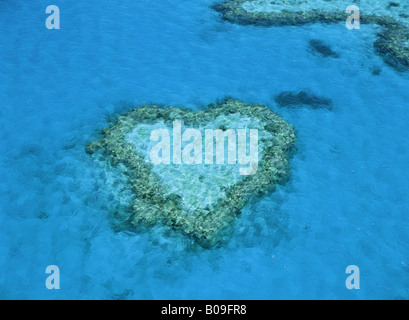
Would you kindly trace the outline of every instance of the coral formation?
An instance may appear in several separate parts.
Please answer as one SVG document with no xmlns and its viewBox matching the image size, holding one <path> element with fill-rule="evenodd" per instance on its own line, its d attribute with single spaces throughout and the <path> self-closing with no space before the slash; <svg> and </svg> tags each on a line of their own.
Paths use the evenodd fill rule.
<svg viewBox="0 0 409 320">
<path fill-rule="evenodd" d="M 256 1 L 240 0 L 232 0 L 222 3 L 217 3 L 212 6 L 214 10 L 222 13 L 223 19 L 230 22 L 245 25 L 269 26 L 302 25 L 319 22 L 324 23 L 334 23 L 345 22 L 349 15 L 344 10 L 351 4 L 350 1 L 340 0 L 317 0 L 313 1 L 303 0 L 292 0 L 282 1 L 260 0 Z M 401 6 L 390 5 L 389 1 L 379 1 L 375 4 L 369 0 L 362 0 L 357 3 L 360 9 L 360 24 L 376 24 L 383 27 L 374 44 L 375 49 L 378 54 L 383 57 L 384 61 L 398 71 L 407 71 L 409 68 L 409 49 L 406 44 L 409 39 L 409 22 L 404 11 L 408 12 L 408 4 Z"/>
<path fill-rule="evenodd" d="M 309 41 L 309 48 L 313 53 L 325 58 L 331 57 L 332 58 L 338 58 L 339 56 L 337 53 L 332 50 L 330 46 L 325 43 L 324 41 L 317 39 L 313 39 Z"/>
<path fill-rule="evenodd" d="M 318 96 L 309 91 L 303 91 L 285 91 L 276 96 L 275 99 L 276 102 L 279 106 L 291 108 L 297 106 L 301 106 L 305 105 L 310 107 L 314 109 L 324 108 L 330 110 L 332 109 L 332 100 L 328 98 Z"/>
<path fill-rule="evenodd" d="M 187 109 L 149 105 L 140 106 L 119 117 L 111 126 L 102 130 L 100 139 L 89 143 L 85 150 L 104 165 L 108 171 L 118 170 L 117 179 L 126 185 L 121 188 L 127 191 L 129 208 L 116 212 L 116 217 L 121 223 L 121 228 L 140 226 L 152 226 L 158 223 L 162 223 L 191 237 L 204 247 L 212 247 L 223 240 L 229 225 L 251 199 L 272 192 L 277 184 L 285 182 L 289 173 L 289 158 L 294 151 L 294 145 L 296 138 L 293 128 L 279 116 L 263 105 L 259 104 L 249 104 L 233 99 L 226 99 L 216 105 L 210 105 L 208 109 L 193 112 Z M 259 133 L 258 149 L 259 154 L 258 169 L 255 174 L 246 176 L 237 174 L 237 165 L 220 164 L 211 165 L 161 164 L 155 165 L 148 159 L 150 141 L 149 134 L 154 128 L 171 127 L 175 120 L 180 121 L 186 126 L 202 129 L 234 128 L 257 129 Z"/>
</svg>

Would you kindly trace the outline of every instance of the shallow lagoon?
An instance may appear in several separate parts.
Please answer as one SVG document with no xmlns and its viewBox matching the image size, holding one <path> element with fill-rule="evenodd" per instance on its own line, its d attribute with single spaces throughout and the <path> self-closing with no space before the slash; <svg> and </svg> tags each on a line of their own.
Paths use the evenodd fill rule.
<svg viewBox="0 0 409 320">
<path fill-rule="evenodd" d="M 218 14 L 209 8 L 213 1 L 144 1 L 122 1 L 118 6 L 108 0 L 96 3 L 60 2 L 61 29 L 50 31 L 44 27 L 46 0 L 22 5 L 9 1 L 1 4 L 0 45 L 0 177 L 0 298 L 134 298 L 138 299 L 229 298 L 409 298 L 408 204 L 409 172 L 408 167 L 409 73 L 399 73 L 387 66 L 373 51 L 373 39 L 378 27 L 362 26 L 360 30 L 347 30 L 343 24 L 274 28 L 245 27 L 221 22 Z M 282 116 L 296 129 L 299 140 L 298 152 L 292 160 L 292 177 L 290 182 L 269 196 L 247 207 L 234 225 L 234 235 L 227 245 L 219 249 L 205 250 L 191 245 L 184 237 L 159 227 L 134 234 L 114 231 L 110 223 L 110 213 L 117 203 L 103 183 L 99 167 L 84 153 L 84 146 L 116 112 L 127 112 L 129 104 L 156 103 L 199 108 L 227 95 L 253 103 L 263 103 Z M 273 99 L 281 92 L 306 89 L 332 100 L 334 110 L 293 109 L 279 108 Z M 308 51 L 310 39 L 323 39 L 339 55 L 339 59 L 323 59 Z M 45 267 L 51 264 L 59 265 L 61 272 L 61 291 L 50 291 L 45 288 Z M 345 288 L 345 267 L 352 264 L 359 265 L 361 272 L 361 291 L 350 291 Z M 382 70 L 378 76 L 372 75 L 375 68 Z"/>
</svg>

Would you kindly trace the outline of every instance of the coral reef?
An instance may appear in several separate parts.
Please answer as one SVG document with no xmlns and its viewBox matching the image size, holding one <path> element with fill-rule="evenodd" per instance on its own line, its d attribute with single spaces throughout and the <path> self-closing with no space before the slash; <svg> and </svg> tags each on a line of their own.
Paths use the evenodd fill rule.
<svg viewBox="0 0 409 320">
<path fill-rule="evenodd" d="M 332 110 L 332 100 L 328 98 L 318 96 L 307 90 L 308 91 L 285 91 L 276 96 L 275 99 L 276 102 L 279 106 L 284 107 L 292 108 L 298 106 L 308 106 L 314 109 L 318 109 L 323 108 L 330 110 Z"/>
<path fill-rule="evenodd" d="M 279 116 L 263 105 L 257 104 L 249 104 L 233 99 L 226 99 L 215 105 L 209 105 L 208 109 L 193 112 L 187 109 L 171 107 L 159 107 L 155 105 L 144 105 L 134 109 L 121 116 L 110 126 L 102 130 L 100 139 L 89 143 L 85 151 L 98 159 L 105 169 L 112 172 L 116 170 L 117 180 L 122 185 L 119 189 L 127 191 L 128 209 L 118 210 L 115 215 L 120 228 L 133 228 L 137 226 L 151 226 L 162 223 L 191 237 L 204 247 L 211 247 L 221 242 L 227 236 L 228 227 L 244 206 L 252 199 L 272 192 L 277 184 L 285 182 L 289 174 L 289 158 L 294 151 L 294 145 L 296 138 L 293 128 Z M 252 175 L 238 175 L 238 165 L 159 164 L 155 165 L 148 160 L 149 134 L 155 128 L 171 127 L 177 119 L 185 126 L 203 129 L 208 128 L 218 129 L 233 128 L 257 129 L 259 133 L 258 148 L 259 155 L 257 172 Z"/>
<path fill-rule="evenodd" d="M 213 9 L 221 13 L 224 20 L 244 25 L 271 26 L 302 25 L 319 22 L 324 23 L 336 23 L 345 22 L 349 15 L 344 11 L 351 3 L 350 1 L 340 0 L 334 0 L 330 1 L 320 0 L 311 1 L 305 0 L 270 1 L 264 0 L 253 1 L 243 0 L 234 0 L 221 3 L 217 3 L 213 5 Z M 376 24 L 383 27 L 374 44 L 376 52 L 383 58 L 386 63 L 399 71 L 405 71 L 409 70 L 409 48 L 407 45 L 409 38 L 409 22 L 407 18 L 408 4 L 401 6 L 391 5 L 390 1 L 378 1 L 375 5 L 372 1 L 366 0 L 360 0 L 356 5 L 360 7 L 360 24 Z"/>
<path fill-rule="evenodd" d="M 330 58 L 328 57 L 335 58 L 339 58 L 339 55 L 331 49 L 332 48 L 323 41 L 318 39 L 313 39 L 309 41 L 309 48 L 313 53 L 318 55 L 324 58 Z"/>
</svg>

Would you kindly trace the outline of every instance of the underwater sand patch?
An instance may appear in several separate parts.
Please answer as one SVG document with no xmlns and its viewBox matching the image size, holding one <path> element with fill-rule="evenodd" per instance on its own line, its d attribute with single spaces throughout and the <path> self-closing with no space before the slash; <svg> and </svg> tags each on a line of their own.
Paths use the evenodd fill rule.
<svg viewBox="0 0 409 320">
<path fill-rule="evenodd" d="M 289 160 L 294 151 L 296 138 L 293 128 L 279 116 L 262 104 L 248 104 L 238 100 L 227 99 L 216 105 L 209 105 L 208 109 L 196 111 L 173 107 L 159 107 L 155 105 L 144 105 L 136 108 L 121 116 L 109 127 L 102 129 L 100 139 L 89 143 L 85 151 L 104 165 L 102 169 L 110 171 L 111 178 L 118 172 L 117 183 L 121 184 L 119 190 L 125 190 L 129 200 L 129 209 L 116 212 L 116 218 L 123 223 L 119 224 L 125 229 L 141 226 L 151 227 L 159 223 L 166 225 L 190 237 L 204 247 L 211 247 L 221 242 L 228 236 L 229 228 L 236 217 L 250 200 L 273 192 L 277 184 L 283 183 L 288 179 L 290 167 Z M 199 130 L 216 129 L 226 132 L 227 128 L 241 130 L 258 130 L 258 157 L 257 170 L 254 174 L 244 175 L 240 174 L 240 163 L 188 164 L 184 163 L 154 164 L 149 157 L 151 148 L 150 133 L 157 128 L 166 128 L 171 129 L 177 120 L 183 125 L 182 129 L 195 128 Z M 129 198 L 129 190 L 133 194 Z"/>
</svg>

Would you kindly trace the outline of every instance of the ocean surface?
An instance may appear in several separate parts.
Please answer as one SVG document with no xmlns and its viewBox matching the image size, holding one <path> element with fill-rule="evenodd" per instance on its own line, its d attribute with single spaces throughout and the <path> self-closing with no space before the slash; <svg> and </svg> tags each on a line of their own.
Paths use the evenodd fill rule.
<svg viewBox="0 0 409 320">
<path fill-rule="evenodd" d="M 379 27 L 363 24 L 359 30 L 347 30 L 345 24 L 263 28 L 226 23 L 209 7 L 214 0 L 62 1 L 0 1 L 0 298 L 11 299 L 409 299 L 409 196 L 409 72 L 399 74 L 374 53 L 373 42 Z M 172 233 L 160 226 L 136 232 L 114 232 L 109 216 L 116 204 L 102 177 L 101 168 L 84 152 L 84 147 L 116 114 L 126 112 L 131 104 L 156 103 L 198 109 L 226 96 L 266 105 L 295 127 L 298 138 L 298 151 L 292 159 L 292 178 L 274 193 L 246 206 L 234 225 L 231 240 L 220 248 L 206 249 L 191 245 L 184 236 Z M 273 100 L 281 91 L 306 90 L 333 100 L 333 110 L 279 107 Z M 339 55 L 339 59 L 316 56 L 308 49 L 310 39 L 324 40 Z M 60 6 L 61 30 L 47 30 L 45 8 L 50 4 Z M 47 265 L 57 265 L 60 270 L 60 290 L 48 290 L 45 285 Z M 360 268 L 360 290 L 348 290 L 345 284 L 349 264 Z"/>
</svg>

